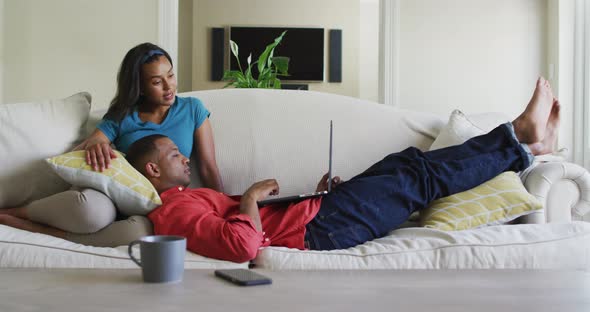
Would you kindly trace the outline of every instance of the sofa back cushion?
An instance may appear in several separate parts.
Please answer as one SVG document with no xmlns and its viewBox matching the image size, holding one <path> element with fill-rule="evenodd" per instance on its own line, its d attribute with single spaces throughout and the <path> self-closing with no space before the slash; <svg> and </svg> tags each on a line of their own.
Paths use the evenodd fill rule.
<svg viewBox="0 0 590 312">
<path fill-rule="evenodd" d="M 179 96 L 193 96 L 201 99 L 211 114 L 210 118 L 214 134 L 217 161 L 226 192 L 232 194 L 241 194 L 255 181 L 276 177 L 279 183 L 281 196 L 313 191 L 322 175 L 328 170 L 329 140 L 329 120 L 334 121 L 333 174 L 348 180 L 388 154 L 412 146 L 427 150 L 445 122 L 435 115 L 402 110 L 376 103 L 338 95 L 309 91 L 249 89 L 225 89 L 183 93 Z M 192 171 L 192 187 L 201 186 L 197 172 Z"/>
<path fill-rule="evenodd" d="M 72 148 L 79 140 L 83 126 L 87 119 L 90 108 L 91 98 L 90 94 L 82 92 L 64 99 L 0 105 L 0 158 L 2 162 L 0 166 L 0 208 L 20 205 L 67 189 L 69 185 L 51 171 L 44 161 L 45 158 L 60 154 Z"/>
</svg>

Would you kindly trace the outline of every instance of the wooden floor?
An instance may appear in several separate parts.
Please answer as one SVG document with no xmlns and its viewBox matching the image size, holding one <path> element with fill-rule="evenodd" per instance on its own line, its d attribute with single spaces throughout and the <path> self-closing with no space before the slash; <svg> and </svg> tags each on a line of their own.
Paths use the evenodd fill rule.
<svg viewBox="0 0 590 312">
<path fill-rule="evenodd" d="M 256 271 L 272 278 L 273 285 L 245 287 L 237 286 L 215 277 L 212 270 L 186 270 L 183 282 L 172 284 L 146 284 L 142 282 L 139 270 L 40 269 L 0 269 L 0 311 L 189 311 L 299 311 L 413 311 L 515 311 L 536 312 L 549 311 L 590 312 L 590 272 L 576 271 L 493 270 L 455 271 L 444 270 L 394 271 L 387 270 L 361 271 Z"/>
</svg>

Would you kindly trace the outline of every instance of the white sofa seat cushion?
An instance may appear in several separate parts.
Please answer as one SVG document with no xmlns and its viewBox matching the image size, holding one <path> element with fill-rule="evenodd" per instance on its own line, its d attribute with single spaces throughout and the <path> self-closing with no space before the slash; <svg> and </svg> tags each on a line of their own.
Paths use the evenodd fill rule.
<svg viewBox="0 0 590 312">
<path fill-rule="evenodd" d="M 16 229 L 2 225 L 0 225 L 0 267 L 7 268 L 139 268 L 130 259 L 127 252 L 127 246 L 121 246 L 116 248 L 94 247 L 78 244 L 50 236 Z M 186 269 L 236 268 L 247 268 L 249 263 L 236 263 L 208 258 L 187 251 L 184 264 Z M 135 249 L 134 256 L 140 257 L 139 248 Z"/>
<path fill-rule="evenodd" d="M 262 250 L 256 259 L 256 266 L 273 270 L 284 269 L 487 269 L 491 268 L 502 269 L 555 269 L 590 270 L 590 223 L 574 222 L 575 223 L 529 224 L 502 226 L 496 226 L 480 229 L 450 232 L 424 228 L 408 228 L 395 230 L 389 235 L 349 249 L 328 251 L 303 251 L 281 247 L 268 247 Z"/>
</svg>

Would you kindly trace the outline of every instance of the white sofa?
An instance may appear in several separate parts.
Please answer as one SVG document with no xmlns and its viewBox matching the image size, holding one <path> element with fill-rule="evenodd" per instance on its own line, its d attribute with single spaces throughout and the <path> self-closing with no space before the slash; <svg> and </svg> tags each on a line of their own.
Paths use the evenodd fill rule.
<svg viewBox="0 0 590 312">
<path fill-rule="evenodd" d="M 241 194 L 254 181 L 273 177 L 279 180 L 282 195 L 313 191 L 318 180 L 327 169 L 329 120 L 334 120 L 334 173 L 347 180 L 387 154 L 412 146 L 427 150 L 447 121 L 447 117 L 397 109 L 372 102 L 336 95 L 307 91 L 226 89 L 185 93 L 180 96 L 198 96 L 210 111 L 215 138 L 217 157 L 226 193 Z M 537 224 L 510 224 L 463 231 L 447 232 L 418 227 L 410 223 L 384 237 L 353 248 L 331 251 L 303 251 L 279 247 L 262 248 L 254 262 L 255 266 L 271 269 L 324 269 L 503 268 L 590 269 L 590 223 L 582 221 L 590 206 L 590 176 L 586 170 L 574 164 L 560 161 L 537 164 L 522 175 L 527 190 L 541 200 L 545 206 L 542 212 L 527 217 L 524 221 Z M 89 96 L 80 94 L 63 101 L 0 105 L 0 155 L 2 163 L 11 166 L 0 169 L 0 206 L 12 205 L 62 190 L 69 187 L 42 165 L 42 159 L 65 151 L 86 134 L 80 129 L 92 129 L 104 111 L 93 112 L 87 124 Z M 136 266 L 127 258 L 125 246 L 114 248 L 96 248 L 0 225 L 0 267 L 73 267 L 126 268 Z M 249 264 L 213 260 L 188 252 L 185 264 L 186 268 L 244 267 Z M 490 129 L 496 124 L 479 115 L 484 128 Z M 191 187 L 200 185 L 195 171 Z M 24 148 L 14 148 L 24 141 Z"/>
</svg>

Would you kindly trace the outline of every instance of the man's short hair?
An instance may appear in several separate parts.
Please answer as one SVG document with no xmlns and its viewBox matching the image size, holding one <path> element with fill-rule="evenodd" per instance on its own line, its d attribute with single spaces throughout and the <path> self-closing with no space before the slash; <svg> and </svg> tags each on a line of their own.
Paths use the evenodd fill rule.
<svg viewBox="0 0 590 312">
<path fill-rule="evenodd" d="M 159 150 L 155 143 L 156 140 L 163 138 L 167 138 L 167 136 L 159 134 L 153 134 L 142 138 L 133 143 L 128 150 L 126 157 L 127 161 L 136 169 L 140 172 L 145 175 L 145 164 L 149 161 L 157 161 L 159 152 Z"/>
</svg>

